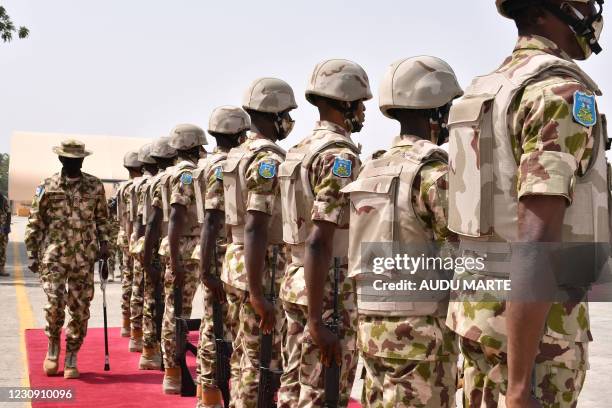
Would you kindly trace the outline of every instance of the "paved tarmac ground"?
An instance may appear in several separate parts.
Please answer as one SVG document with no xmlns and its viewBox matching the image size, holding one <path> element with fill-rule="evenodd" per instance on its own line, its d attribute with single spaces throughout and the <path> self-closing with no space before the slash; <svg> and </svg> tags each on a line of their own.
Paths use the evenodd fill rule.
<svg viewBox="0 0 612 408">
<path fill-rule="evenodd" d="M 0 277 L 0 303 L 2 310 L 0 317 L 0 387 L 16 387 L 28 385 L 27 378 L 24 333 L 25 328 L 44 328 L 43 308 L 46 298 L 40 286 L 38 277 L 27 269 L 25 249 L 23 243 L 26 218 L 14 217 L 8 250 L 6 270 L 10 273 L 11 277 Z M 592 303 L 590 307 L 592 332 L 595 339 L 590 346 L 591 365 L 578 407 L 607 407 L 612 405 L 612 391 L 610 369 L 612 365 L 612 303 Z M 121 323 L 120 303 L 121 295 L 121 286 L 119 281 L 107 284 L 108 323 L 110 327 L 119 327 Z M 103 327 L 102 302 L 98 277 L 96 276 L 95 296 L 91 306 L 91 316 L 89 327 Z M 199 290 L 195 297 L 192 315 L 196 317 L 202 314 L 201 294 Z M 359 399 L 363 381 L 356 381 L 353 391 L 353 397 Z M 25 406 L 25 404 L 9 403 L 0 402 L 0 406 L 15 407 Z M 361 374 L 361 366 L 356 374 Z"/>
</svg>

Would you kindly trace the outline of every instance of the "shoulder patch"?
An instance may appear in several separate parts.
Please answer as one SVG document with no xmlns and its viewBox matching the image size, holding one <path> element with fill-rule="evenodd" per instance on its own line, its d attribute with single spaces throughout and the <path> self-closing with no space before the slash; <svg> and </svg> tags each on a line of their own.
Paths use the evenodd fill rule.
<svg viewBox="0 0 612 408">
<path fill-rule="evenodd" d="M 43 185 L 41 185 L 36 188 L 35 193 L 36 197 L 41 197 L 45 190 Z"/>
<path fill-rule="evenodd" d="M 343 178 L 349 178 L 352 174 L 352 163 L 350 160 L 341 158 L 336 156 L 333 166 L 332 171 L 335 176 Z"/>
<path fill-rule="evenodd" d="M 576 91 L 574 94 L 573 115 L 575 121 L 580 124 L 587 127 L 591 127 L 595 125 L 597 120 L 597 114 L 596 109 L 595 96 Z"/>
<path fill-rule="evenodd" d="M 191 173 L 190 172 L 186 172 L 182 174 L 180 178 L 181 183 L 187 185 L 192 184 L 193 180 L 193 177 Z"/>
<path fill-rule="evenodd" d="M 217 166 L 215 170 L 215 175 L 216 179 L 222 181 L 223 179 L 223 170 L 222 166 Z"/>
<path fill-rule="evenodd" d="M 275 177 L 276 175 L 276 164 L 274 163 L 270 163 L 262 162 L 259 167 L 259 171 L 258 171 L 260 176 L 266 179 L 270 179 Z"/>
</svg>

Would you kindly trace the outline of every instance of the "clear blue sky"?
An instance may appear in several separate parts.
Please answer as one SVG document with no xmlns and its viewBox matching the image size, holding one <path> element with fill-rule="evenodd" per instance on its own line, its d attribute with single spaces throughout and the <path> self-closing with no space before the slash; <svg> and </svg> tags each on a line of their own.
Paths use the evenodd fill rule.
<svg viewBox="0 0 612 408">
<path fill-rule="evenodd" d="M 211 110 L 218 105 L 240 104 L 243 91 L 255 77 L 276 75 L 293 85 L 300 106 L 293 116 L 297 121 L 295 129 L 284 146 L 289 147 L 307 134 L 316 119 L 316 111 L 303 97 L 308 77 L 317 61 L 328 58 L 348 58 L 360 63 L 371 77 L 375 98 L 367 104 L 366 125 L 356 139 L 363 144 L 365 153 L 388 145 L 398 131 L 394 122 L 382 116 L 376 100 L 379 80 L 387 66 L 400 58 L 423 54 L 435 55 L 448 61 L 455 70 L 462 85 L 466 87 L 474 76 L 491 71 L 512 51 L 516 35 L 513 23 L 497 15 L 493 0 L 429 0 L 425 1 L 369 0 L 248 1 L 162 0 L 0 0 L 17 25 L 27 25 L 32 32 L 28 39 L 0 45 L 0 152 L 8 152 L 10 135 L 14 130 L 148 137 L 164 136 L 176 123 L 191 122 L 206 128 Z M 604 90 L 612 91 L 610 51 L 606 50 L 583 65 Z M 612 30 L 604 29 L 602 44 L 612 50 Z M 599 98 L 600 110 L 610 111 L 612 102 L 606 96 Z"/>
</svg>

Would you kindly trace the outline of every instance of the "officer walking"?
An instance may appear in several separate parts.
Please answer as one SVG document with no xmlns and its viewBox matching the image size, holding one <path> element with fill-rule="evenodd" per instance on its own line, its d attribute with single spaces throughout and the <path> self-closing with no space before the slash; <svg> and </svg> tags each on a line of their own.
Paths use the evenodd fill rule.
<svg viewBox="0 0 612 408">
<path fill-rule="evenodd" d="M 399 298 L 391 292 L 382 290 L 365 293 L 375 280 L 386 279 L 387 275 L 368 268 L 369 250 L 392 251 L 415 258 L 441 256 L 441 246 L 454 235 L 447 228 L 447 153 L 436 145 L 444 139 L 445 121 L 453 99 L 463 94 L 452 69 L 446 62 L 434 57 L 422 56 L 400 60 L 389 67 L 380 85 L 379 106 L 384 115 L 399 122 L 401 129 L 388 151 L 364 164 L 357 180 L 340 191 L 351 194 L 351 206 L 349 258 L 349 277 L 356 278 L 358 316 L 358 347 L 363 357 L 366 376 L 362 403 L 364 407 L 455 407 L 455 399 L 458 351 L 454 333 L 445 326 L 448 294 L 441 291 L 428 302 L 408 298 L 404 292 Z M 435 279 L 441 275 L 423 265 L 417 270 L 385 271 L 393 282 Z"/>
<path fill-rule="evenodd" d="M 291 261 L 285 273 L 280 294 L 287 317 L 286 361 L 279 394 L 279 406 L 287 407 L 309 407 L 322 407 L 324 403 L 323 366 L 328 366 L 333 359 L 341 364 L 340 383 L 340 406 L 347 406 L 357 364 L 356 337 L 357 318 L 353 280 L 347 277 L 348 230 L 349 224 L 348 197 L 339 191 L 356 178 L 360 169 L 359 150 L 350 135 L 361 130 L 365 117 L 364 101 L 372 98 L 367 74 L 359 65 L 348 60 L 334 59 L 321 62 L 315 67 L 306 91 L 306 99 L 318 108 L 320 117 L 313 132 L 287 153 L 286 161 L 279 168 L 283 210 L 283 238 L 290 248 Z M 325 321 L 333 311 L 333 257 L 340 257 L 339 302 L 341 326 L 337 335 L 326 328 Z"/>
<path fill-rule="evenodd" d="M 83 159 L 90 154 L 83 143 L 76 140 L 66 140 L 53 149 L 63 166 L 62 171 L 48 178 L 37 188 L 26 230 L 25 242 L 32 272 L 39 273 L 47 299 L 45 310 L 46 323 L 45 332 L 49 340 L 47 353 L 43 367 L 46 375 L 55 375 L 58 371 L 58 363 L 60 352 L 60 334 L 64 321 L 64 307 L 68 306 L 70 317 L 66 331 L 66 351 L 64 369 L 64 378 L 78 378 L 77 355 L 86 334 L 89 315 L 89 306 L 94 293 L 94 265 L 96 260 L 108 258 L 108 216 L 104 188 L 100 180 L 81 171 Z"/>
<path fill-rule="evenodd" d="M 449 174 L 449 228 L 460 235 L 462 250 L 484 259 L 484 270 L 470 271 L 459 279 L 514 278 L 519 271 L 531 277 L 543 276 L 543 269 L 538 267 L 540 242 L 609 243 L 607 167 L 605 158 L 604 121 L 597 108 L 596 96 L 601 94 L 597 85 L 574 61 L 586 59 L 602 50 L 598 42 L 603 24 L 601 12 L 602 0 L 544 1 L 496 0 L 499 13 L 515 21 L 519 35 L 514 51 L 495 72 L 472 81 L 463 99 L 454 104 L 449 117 L 449 161 L 454 164 Z M 587 302 L 550 303 L 550 299 L 544 298 L 535 303 L 462 301 L 450 304 L 447 323 L 459 336 L 465 360 L 464 373 L 465 395 L 469 406 L 495 406 L 504 398 L 507 407 L 576 407 L 588 367 L 588 348 L 591 337 Z M 508 269 L 514 256 L 523 261 L 522 268 Z M 576 277 L 585 271 L 571 271 Z M 544 265 L 550 267 L 549 258 Z"/>
</svg>

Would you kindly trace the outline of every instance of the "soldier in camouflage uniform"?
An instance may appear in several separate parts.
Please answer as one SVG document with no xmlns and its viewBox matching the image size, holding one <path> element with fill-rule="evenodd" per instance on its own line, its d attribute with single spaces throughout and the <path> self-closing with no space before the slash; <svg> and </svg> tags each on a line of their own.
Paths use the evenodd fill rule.
<svg viewBox="0 0 612 408">
<path fill-rule="evenodd" d="M 280 301 L 273 305 L 264 298 L 264 289 L 270 291 L 272 266 L 276 268 L 274 291 L 278 293 L 286 261 L 282 247 L 282 223 L 278 177 L 278 165 L 284 160 L 285 152 L 276 142 L 285 138 L 294 126 L 289 112 L 297 107 L 292 89 L 286 82 L 275 78 L 261 78 L 254 81 L 244 94 L 243 107 L 251 117 L 251 131 L 242 145 L 231 150 L 223 167 L 223 177 L 225 208 L 225 222 L 229 227 L 232 240 L 227 249 L 225 263 L 229 284 L 238 289 L 240 305 L 239 314 L 239 336 L 236 347 L 240 349 L 240 379 L 237 390 L 232 390 L 232 405 L 236 407 L 256 407 L 259 381 L 260 338 L 262 333 L 273 334 L 272 359 L 269 366 L 276 371 L 281 369 L 281 343 L 283 338 L 284 314 Z M 273 246 L 280 247 L 275 265 L 271 265 Z"/>
<path fill-rule="evenodd" d="M 167 224 L 162 225 L 163 221 L 162 209 L 153 207 L 156 192 L 163 177 L 171 172 L 177 155 L 176 150 L 169 146 L 169 137 L 161 137 L 154 142 L 149 155 L 156 161 L 159 170 L 157 174 L 149 179 L 139 199 L 138 208 L 138 213 L 146 227 L 143 235 L 138 240 L 133 252 L 139 259 L 144 270 L 143 309 L 142 321 L 143 335 L 143 350 L 139 363 L 139 369 L 144 370 L 161 369 L 161 349 L 157 337 L 158 329 L 155 318 L 156 306 L 156 291 L 164 291 L 160 281 L 163 280 L 163 264 L 158 253 L 160 237 L 160 231 L 165 237 L 167 233 Z M 163 303 L 163 292 L 160 298 Z"/>
<path fill-rule="evenodd" d="M 108 216 L 104 188 L 100 180 L 80 171 L 84 157 L 91 154 L 80 141 L 66 140 L 53 148 L 63 165 L 62 171 L 48 178 L 37 188 L 25 234 L 25 242 L 32 272 L 39 272 L 43 289 L 48 297 L 45 308 L 46 322 L 45 332 L 49 340 L 48 349 L 43 368 L 47 375 L 57 375 L 60 350 L 60 336 L 67 304 L 70 316 L 66 331 L 66 352 L 63 378 L 78 378 L 77 355 L 86 334 L 89 315 L 89 306 L 94 293 L 94 264 L 97 259 L 106 259 L 108 255 Z"/>
<path fill-rule="evenodd" d="M 181 383 L 180 370 L 176 363 L 175 316 L 174 311 L 174 287 L 181 288 L 183 299 L 183 316 L 187 318 L 191 315 L 192 302 L 197 288 L 198 276 L 198 264 L 191 257 L 195 248 L 198 243 L 200 234 L 200 226 L 197 219 L 197 207 L 193 179 L 193 173 L 196 169 L 196 164 L 204 150 L 203 145 L 207 144 L 203 129 L 189 124 L 177 125 L 171 132 L 169 145 L 176 150 L 178 154 L 177 163 L 169 182 L 171 194 L 170 199 L 170 211 L 167 240 L 162 241 L 159 253 L 167 260 L 164 283 L 165 295 L 165 309 L 162 330 L 162 346 L 165 370 L 162 390 L 167 394 L 175 394 L 180 392 Z"/>
<path fill-rule="evenodd" d="M 351 206 L 349 258 L 349 277 L 355 278 L 358 286 L 362 287 L 387 276 L 368 269 L 364 243 L 380 243 L 389 247 L 400 245 L 396 254 L 418 257 L 423 254 L 423 244 L 436 242 L 440 246 L 453 236 L 447 228 L 447 154 L 436 143 L 452 100 L 463 93 L 450 66 L 438 58 L 423 56 L 400 60 L 389 67 L 381 83 L 379 95 L 379 106 L 384 115 L 400 122 L 401 134 L 395 138 L 389 151 L 363 165 L 358 179 L 340 191 L 351 194 Z M 358 347 L 362 355 L 366 373 L 363 407 L 455 407 L 455 399 L 458 352 L 454 333 L 444 326 L 448 302 L 447 293 L 439 293 L 440 297 L 430 303 L 395 299 L 383 290 L 367 296 L 357 289 L 358 321 Z M 435 272 L 422 268 L 403 273 L 386 271 L 393 283 L 404 279 L 433 279 Z M 387 195 L 380 195 L 380 187 L 393 183 Z M 390 182 L 390 170 L 400 168 Z M 432 247 L 430 256 L 439 253 Z"/>
<path fill-rule="evenodd" d="M 9 274 L 5 271 L 6 255 L 8 239 L 8 234 L 10 233 L 11 215 L 9 203 L 7 199 L 0 192 L 0 276 L 9 276 Z"/>
<path fill-rule="evenodd" d="M 227 296 L 233 297 L 234 301 L 240 296 L 240 291 L 226 284 L 220 280 L 227 243 L 224 224 L 224 200 L 222 167 L 230 150 L 239 145 L 246 139 L 246 132 L 250 127 L 250 118 L 244 110 L 231 106 L 220 106 L 212 112 L 209 123 L 208 132 L 216 139 L 217 145 L 214 151 L 206 160 L 203 166 L 194 173 L 195 194 L 200 196 L 199 200 L 202 204 L 198 206 L 198 219 L 202 225 L 200 243 L 193 252 L 193 259 L 199 261 L 200 279 L 203 285 L 204 316 L 202 316 L 198 349 L 198 360 L 200 368 L 198 383 L 199 407 L 222 407 L 222 397 L 215 381 L 216 359 L 216 350 L 213 321 L 213 302 L 220 302 L 224 319 L 224 332 L 226 339 L 233 339 L 238 329 L 238 313 L 234 316 L 228 316 Z M 235 379 L 239 378 L 238 366 L 235 365 Z M 235 380 L 231 387 L 237 389 L 238 384 Z M 212 259 L 214 253 L 217 259 Z"/>
<path fill-rule="evenodd" d="M 132 232 L 132 224 L 130 221 L 130 191 L 134 180 L 142 175 L 142 164 L 138 159 L 138 151 L 132 151 L 125 154 L 123 162 L 124 166 L 129 174 L 129 179 L 120 185 L 116 195 L 117 203 L 117 216 L 119 223 L 119 232 L 117 238 L 117 244 L 121 253 L 121 267 L 122 299 L 121 303 L 122 317 L 122 322 L 121 337 L 130 337 L 131 326 L 130 317 L 130 305 L 132 286 L 132 268 L 133 264 L 129 249 L 129 237 Z"/>
<path fill-rule="evenodd" d="M 109 227 L 109 250 L 108 267 L 109 271 L 108 282 L 114 282 L 117 256 L 118 248 L 117 241 L 119 230 L 119 223 L 117 217 L 117 206 L 115 197 L 107 200 L 107 202 L 109 217 L 108 221 Z"/>
<path fill-rule="evenodd" d="M 356 178 L 360 169 L 359 148 L 351 138 L 351 133 L 361 131 L 365 117 L 364 101 L 372 97 L 366 72 L 357 64 L 347 60 L 334 59 L 325 61 L 317 65 L 310 79 L 306 94 L 307 100 L 319 109 L 320 119 L 313 132 L 287 153 L 286 161 L 280 166 L 279 174 L 281 186 L 283 213 L 283 239 L 290 246 L 291 261 L 286 270 L 280 294 L 286 312 L 288 328 L 284 354 L 286 359 L 279 397 L 279 406 L 287 407 L 307 407 L 321 407 L 325 404 L 323 369 L 334 359 L 341 364 L 339 406 L 347 406 L 357 364 L 356 334 L 357 320 L 354 281 L 347 277 L 348 226 L 348 197 L 339 191 Z M 341 321 L 338 335 L 331 332 L 324 324 L 333 312 L 333 257 L 339 257 L 341 265 L 338 302 Z"/>
<path fill-rule="evenodd" d="M 138 246 L 139 239 L 144 236 L 145 228 L 145 224 L 143 220 L 143 204 L 145 195 L 148 187 L 148 182 L 158 173 L 158 167 L 155 159 L 151 157 L 150 153 L 152 148 L 152 142 L 141 147 L 139 150 L 138 160 L 143 164 L 143 175 L 133 182 L 130 201 L 133 208 L 131 212 L 132 232 L 130 239 L 130 254 L 132 257 L 133 266 L 132 273 L 132 289 L 130 301 L 130 314 L 131 330 L 130 341 L 128 346 L 130 352 L 141 352 L 143 349 L 143 332 L 142 327 L 144 303 L 144 269 L 142 263 L 142 259 L 139 255 Z"/>
<path fill-rule="evenodd" d="M 496 0 L 501 15 L 514 18 L 519 30 L 519 37 L 512 55 L 493 73 L 476 79 L 466 91 L 466 96 L 454 104 L 449 117 L 449 159 L 453 165 L 449 175 L 449 228 L 460 235 L 461 248 L 485 260 L 483 269 L 466 271 L 459 279 L 513 277 L 522 270 L 507 268 L 515 253 L 521 253 L 528 273 L 543 273 L 531 263 L 539 255 L 513 251 L 504 254 L 503 249 L 519 242 L 530 244 L 512 248 L 543 248 L 537 242 L 609 242 L 608 191 L 603 137 L 605 124 L 597 110 L 595 95 L 601 94 L 598 87 L 574 62 L 600 50 L 597 42 L 603 21 L 591 1 L 518 2 L 514 0 Z M 449 305 L 447 325 L 461 336 L 460 343 L 464 357 L 464 392 L 467 406 L 497 406 L 504 399 L 507 407 L 575 407 L 583 385 L 588 364 L 588 346 L 591 339 L 587 302 L 551 303 L 545 299 L 538 303 L 462 301 Z"/>
</svg>

